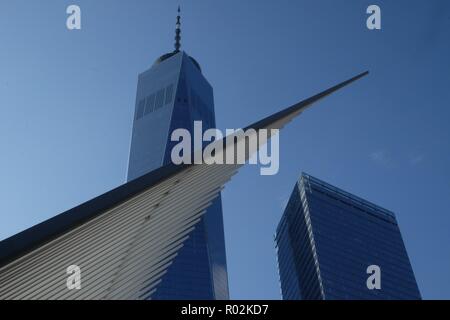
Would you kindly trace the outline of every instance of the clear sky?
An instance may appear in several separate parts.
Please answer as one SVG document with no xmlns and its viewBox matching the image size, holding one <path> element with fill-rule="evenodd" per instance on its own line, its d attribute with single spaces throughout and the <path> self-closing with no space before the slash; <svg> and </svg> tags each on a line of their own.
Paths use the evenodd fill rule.
<svg viewBox="0 0 450 320">
<path fill-rule="evenodd" d="M 423 298 L 450 298 L 450 125 L 450 2 L 446 0 L 420 1 L 310 0 L 306 1 L 237 1 L 183 0 L 182 5 L 182 48 L 198 60 L 206 77 L 214 87 L 217 124 L 221 129 L 242 127 L 367 69 L 371 71 L 370 76 L 328 98 L 306 112 L 281 132 L 281 161 L 279 175 L 260 177 L 258 167 L 248 165 L 227 185 L 223 195 L 224 216 L 231 298 L 280 299 L 273 235 L 293 186 L 302 170 L 395 212 L 398 220 Z M 157 57 L 172 50 L 177 1 L 119 0 L 41 0 L 1 0 L 0 8 L 0 240 L 107 191 L 125 182 L 138 73 L 148 69 Z M 80 5 L 82 12 L 82 31 L 67 31 L 65 8 L 70 4 Z M 366 7 L 377 3 L 382 9 L 382 31 L 369 31 L 366 27 Z"/>
</svg>

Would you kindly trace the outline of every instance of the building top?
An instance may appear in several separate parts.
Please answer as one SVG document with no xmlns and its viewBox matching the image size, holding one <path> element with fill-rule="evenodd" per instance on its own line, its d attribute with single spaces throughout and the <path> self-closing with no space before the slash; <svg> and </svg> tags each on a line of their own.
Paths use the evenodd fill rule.
<svg viewBox="0 0 450 320">
<path fill-rule="evenodd" d="M 157 59 L 154 63 L 154 67 L 155 66 L 166 60 L 179 53 L 174 51 L 175 52 L 172 52 L 164 54 Z M 198 69 L 201 73 L 202 72 L 201 68 L 198 62 L 192 57 L 187 54 L 186 54 L 193 63 Z"/>
<path fill-rule="evenodd" d="M 301 176 L 300 181 L 308 185 L 317 185 L 320 189 L 329 193 L 329 195 L 339 195 L 341 198 L 359 206 L 363 210 L 365 209 L 370 211 L 374 211 L 385 216 L 395 219 L 395 215 L 393 212 L 383 208 L 377 205 L 336 187 L 330 184 L 303 172 Z"/>
<path fill-rule="evenodd" d="M 174 44 L 175 50 L 172 52 L 164 54 L 157 59 L 154 64 L 154 65 L 158 65 L 160 63 L 166 60 L 180 52 L 181 46 L 181 18 L 180 13 L 181 15 L 180 5 L 178 8 L 178 13 L 175 32 L 175 46 Z M 199 70 L 201 73 L 201 68 L 198 62 L 192 57 L 188 55 L 191 60 L 194 64 Z"/>
</svg>

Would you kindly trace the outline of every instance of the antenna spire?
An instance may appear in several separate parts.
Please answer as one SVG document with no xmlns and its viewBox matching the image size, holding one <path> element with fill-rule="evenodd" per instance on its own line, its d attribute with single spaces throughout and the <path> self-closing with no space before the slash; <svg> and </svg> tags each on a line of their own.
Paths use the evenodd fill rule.
<svg viewBox="0 0 450 320">
<path fill-rule="evenodd" d="M 181 42 L 181 18 L 180 14 L 181 10 L 179 5 L 178 7 L 178 12 L 176 25 L 175 36 L 175 51 L 177 54 L 180 50 L 181 46 L 180 40 Z"/>
</svg>

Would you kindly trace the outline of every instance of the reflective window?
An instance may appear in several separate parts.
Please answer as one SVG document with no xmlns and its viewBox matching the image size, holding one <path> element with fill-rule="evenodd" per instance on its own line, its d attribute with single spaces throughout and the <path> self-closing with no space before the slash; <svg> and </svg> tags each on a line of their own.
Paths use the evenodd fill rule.
<svg viewBox="0 0 450 320">
<path fill-rule="evenodd" d="M 165 105 L 170 104 L 172 101 L 173 97 L 174 85 L 172 84 L 170 85 L 166 88 Z"/>
<path fill-rule="evenodd" d="M 155 108 L 153 109 L 157 110 L 162 107 L 163 107 L 164 103 L 165 93 L 165 91 L 166 90 L 162 89 L 158 91 L 156 95 L 156 99 Z"/>
<path fill-rule="evenodd" d="M 153 112 L 155 103 L 155 94 L 153 94 L 148 97 L 147 97 L 146 101 L 145 114 L 146 115 L 149 113 Z"/>
<path fill-rule="evenodd" d="M 136 120 L 141 119 L 144 113 L 145 102 L 145 99 L 144 99 L 139 102 L 138 109 L 136 115 Z"/>
</svg>

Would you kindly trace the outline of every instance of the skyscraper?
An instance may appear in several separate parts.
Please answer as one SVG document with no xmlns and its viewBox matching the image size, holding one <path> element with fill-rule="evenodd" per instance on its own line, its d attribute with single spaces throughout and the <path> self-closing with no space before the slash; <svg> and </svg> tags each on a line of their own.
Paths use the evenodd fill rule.
<svg viewBox="0 0 450 320">
<path fill-rule="evenodd" d="M 295 186 L 276 232 L 275 240 L 277 249 L 279 272 L 283 299 L 287 300 L 380 299 L 421 299 L 421 297 L 394 213 L 359 198 L 311 176 L 303 173 Z M 380 289 L 369 289 L 367 281 L 371 274 L 366 268 L 374 265 L 380 268 Z"/>
<path fill-rule="evenodd" d="M 139 75 L 128 171 L 128 181 L 135 179 L 162 166 L 171 163 L 171 150 L 175 142 L 171 142 L 171 134 L 175 129 L 184 128 L 193 133 L 193 121 L 202 121 L 203 129 L 215 128 L 215 121 L 213 89 L 202 73 L 200 66 L 196 60 L 180 50 L 181 28 L 180 15 L 177 16 L 175 51 L 165 54 L 158 59 L 150 69 Z M 219 196 L 208 209 L 201 221 L 197 224 L 160 283 L 155 293 L 148 297 L 152 299 L 229 299 L 221 198 Z"/>
<path fill-rule="evenodd" d="M 142 176 L 0 242 L 0 300 L 94 300 L 99 299 L 106 300 L 143 299 L 154 298 L 162 280 L 192 229 L 219 194 L 221 189 L 238 171 L 242 164 L 230 165 L 185 164 L 181 165 L 169 164 Z M 263 130 L 280 129 L 312 105 L 325 97 L 366 76 L 369 72 L 365 72 L 250 125 L 257 135 Z M 239 145 L 246 136 L 235 133 L 231 144 L 225 143 L 223 156 Z M 258 150 L 246 154 L 247 161 Z M 194 278 L 192 284 L 195 290 L 196 283 Z M 69 287 L 79 285 L 78 289 Z"/>
</svg>

